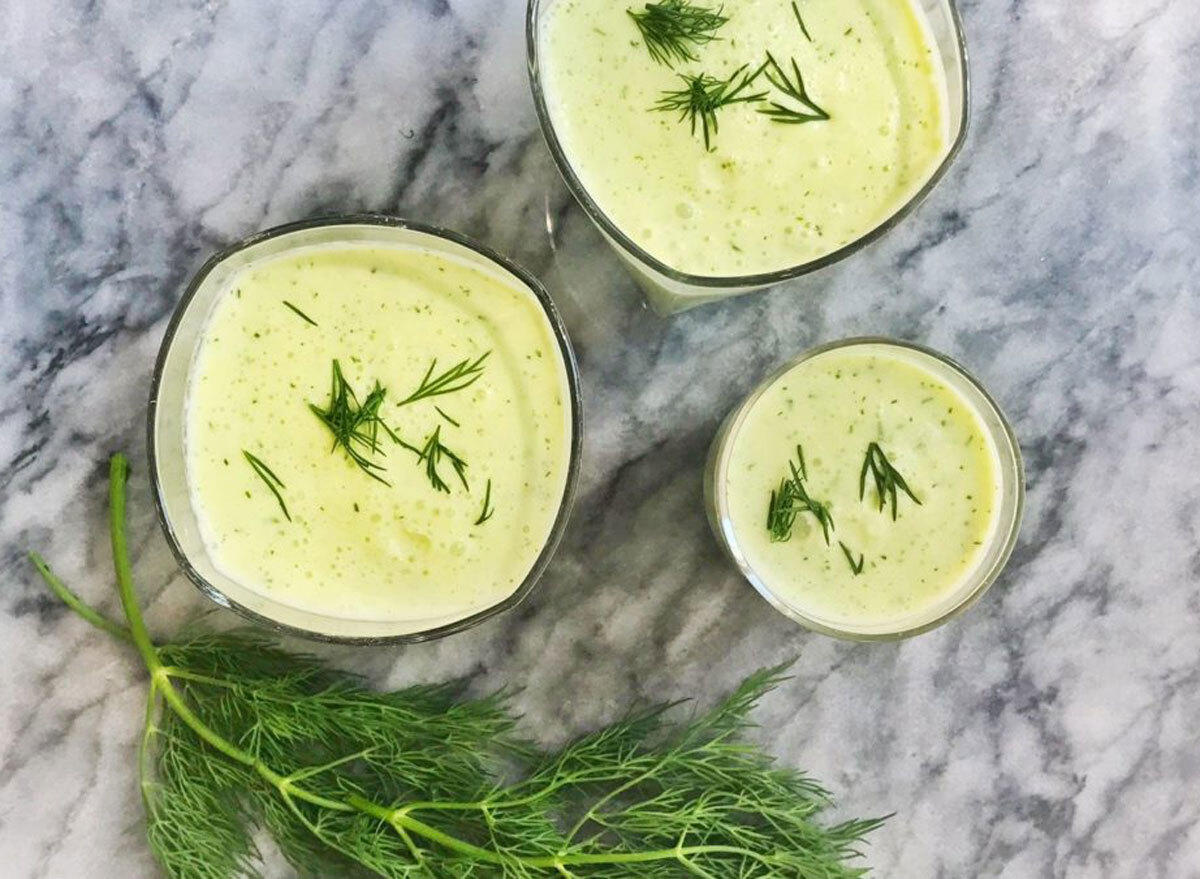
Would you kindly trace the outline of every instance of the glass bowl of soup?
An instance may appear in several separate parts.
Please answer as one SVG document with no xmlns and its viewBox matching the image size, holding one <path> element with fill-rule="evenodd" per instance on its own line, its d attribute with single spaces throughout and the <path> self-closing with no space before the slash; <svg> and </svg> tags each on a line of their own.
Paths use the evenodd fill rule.
<svg viewBox="0 0 1200 879">
<path fill-rule="evenodd" d="M 866 336 L 823 345 L 802 354 L 763 381 L 725 420 L 712 445 L 705 473 L 705 494 L 709 521 L 723 549 L 754 588 L 780 612 L 814 631 L 851 640 L 891 640 L 919 634 L 946 622 L 976 602 L 998 578 L 1016 544 L 1023 512 L 1024 480 L 1019 444 L 999 406 L 964 368 L 936 351 L 891 339 Z"/>
<path fill-rule="evenodd" d="M 548 563 L 566 525 L 579 469 L 581 413 L 577 368 L 566 331 L 551 298 L 535 278 L 514 263 L 457 233 L 402 219 L 365 215 L 305 221 L 258 233 L 213 256 L 193 278 L 168 327 L 154 374 L 149 416 L 151 471 L 162 528 L 184 571 L 207 596 L 259 623 L 312 638 L 359 643 L 417 641 L 457 632 L 516 605 L 529 593 Z"/>
<path fill-rule="evenodd" d="M 530 0 L 527 17 L 528 65 L 540 128 L 567 187 L 637 280 L 652 308 L 664 314 L 811 274 L 853 254 L 891 229 L 918 206 L 945 174 L 966 138 L 969 104 L 967 57 L 961 20 L 952 0 L 727 0 L 723 3 L 611 3 L 607 0 Z"/>
</svg>

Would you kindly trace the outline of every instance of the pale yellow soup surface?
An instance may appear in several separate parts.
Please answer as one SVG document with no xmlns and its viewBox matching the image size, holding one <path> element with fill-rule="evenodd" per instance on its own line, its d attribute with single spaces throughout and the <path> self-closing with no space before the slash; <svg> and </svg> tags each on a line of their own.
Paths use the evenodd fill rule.
<svg viewBox="0 0 1200 879">
<path fill-rule="evenodd" d="M 333 245 L 302 249 L 250 266 L 233 278 L 211 315 L 193 365 L 187 404 L 186 447 L 188 484 L 205 543 L 221 572 L 252 590 L 300 610 L 348 619 L 452 621 L 496 604 L 518 588 L 543 547 L 563 498 L 571 437 L 566 369 L 549 321 L 533 293 L 513 280 L 449 256 L 415 247 Z M 467 490 L 444 458 L 437 469 L 451 491 L 435 491 L 418 456 L 381 435 L 384 485 L 352 463 L 308 405 L 328 406 L 334 358 L 361 402 L 378 380 L 386 391 L 381 415 L 405 442 L 420 448 L 439 425 L 441 441 L 466 462 Z M 401 406 L 437 358 L 435 373 L 489 351 L 481 377 L 466 389 Z M 242 454 L 247 449 L 278 476 L 291 522 Z M 486 489 L 490 479 L 493 515 L 480 525 Z M 312 326 L 283 304 L 291 302 L 318 325 Z"/>
<path fill-rule="evenodd" d="M 961 394 L 920 362 L 920 356 L 879 345 L 866 344 L 830 350 L 798 364 L 773 382 L 751 408 L 732 440 L 725 475 L 729 517 L 738 550 L 769 591 L 787 606 L 830 627 L 901 629 L 925 612 L 949 600 L 980 565 L 997 530 L 1002 478 L 995 444 L 977 412 Z M 798 514 L 790 541 L 773 541 L 766 524 L 770 494 L 788 474 L 788 459 L 794 460 L 800 444 L 807 468 L 806 488 L 812 498 L 828 504 L 834 526 L 827 545 L 816 517 L 809 513 Z M 870 442 L 877 442 L 921 504 L 900 492 L 894 521 L 889 502 L 881 512 L 873 481 L 868 474 L 865 497 L 860 500 L 860 474 Z M 856 575 L 840 544 L 863 564 Z"/>
<path fill-rule="evenodd" d="M 799 0 L 811 42 L 804 37 L 787 0 L 735 0 L 700 5 L 720 8 L 729 21 L 715 33 L 718 39 L 691 49 L 697 60 L 674 63 L 673 69 L 652 59 L 626 9 L 643 6 L 606 0 L 543 0 L 546 8 L 538 36 L 543 87 L 553 128 L 582 185 L 612 222 L 648 253 L 677 270 L 704 276 L 734 276 L 785 269 L 819 258 L 863 236 L 893 214 L 926 182 L 948 151 L 948 103 L 944 76 L 924 13 L 909 0 Z M 738 104 L 720 108 L 711 151 L 677 114 L 652 109 L 664 91 L 682 89 L 679 74 L 707 74 L 724 80 L 743 64 L 756 68 L 769 50 L 791 75 L 791 58 L 799 65 L 808 94 L 832 118 L 803 124 L 780 124 L 756 111 L 762 104 Z M 791 106 L 760 76 L 748 92 L 769 91 L 769 98 Z"/>
</svg>

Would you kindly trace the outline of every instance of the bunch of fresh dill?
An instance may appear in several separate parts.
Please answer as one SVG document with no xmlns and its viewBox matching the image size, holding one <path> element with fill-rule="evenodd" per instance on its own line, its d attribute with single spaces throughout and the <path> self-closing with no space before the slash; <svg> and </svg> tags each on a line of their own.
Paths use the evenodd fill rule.
<svg viewBox="0 0 1200 879">
<path fill-rule="evenodd" d="M 111 540 L 126 626 L 105 618 L 68 590 L 35 554 L 34 563 L 53 591 L 85 619 L 137 648 L 149 672 L 150 684 L 138 766 L 151 846 L 168 875 L 177 879 L 222 879 L 255 874 L 259 863 L 251 834 L 261 826 L 302 877 L 378 876 L 399 879 L 549 876 L 616 879 L 801 877 L 848 879 L 864 872 L 846 863 L 879 820 L 846 821 L 829 827 L 815 822 L 828 797 L 819 785 L 738 739 L 757 700 L 781 679 L 782 668 L 759 671 L 718 707 L 678 725 L 666 720 L 667 705 L 636 714 L 546 755 L 514 739 L 515 720 L 502 694 L 469 700 L 458 683 L 375 693 L 354 676 L 327 669 L 310 657 L 288 654 L 256 634 L 204 634 L 180 643 L 159 645 L 151 641 L 136 602 L 124 528 L 126 460 L 114 456 L 110 470 Z"/>
</svg>

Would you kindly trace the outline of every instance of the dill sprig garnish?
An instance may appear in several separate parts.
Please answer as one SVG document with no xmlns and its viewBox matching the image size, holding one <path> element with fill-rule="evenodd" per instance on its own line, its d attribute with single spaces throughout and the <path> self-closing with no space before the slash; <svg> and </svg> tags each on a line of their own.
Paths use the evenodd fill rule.
<svg viewBox="0 0 1200 879">
<path fill-rule="evenodd" d="M 784 542 L 790 540 L 796 517 L 803 513 L 811 513 L 821 526 L 826 544 L 830 544 L 830 531 L 835 525 L 827 504 L 814 499 L 809 495 L 805 484 L 807 476 L 802 447 L 797 445 L 797 462 L 788 462 L 789 476 L 783 478 L 778 489 L 771 492 L 768 508 L 767 525 L 773 542 Z"/>
<path fill-rule="evenodd" d="M 343 374 L 338 359 L 332 360 L 332 381 L 329 402 L 325 408 L 310 403 L 309 408 L 330 430 L 334 438 L 331 452 L 341 447 L 354 463 L 368 475 L 386 485 L 391 485 L 378 473 L 386 468 L 368 456 L 385 455 L 379 440 L 380 429 L 395 442 L 400 442 L 399 438 L 378 415 L 387 391 L 377 382 L 361 403 Z"/>
<path fill-rule="evenodd" d="M 485 494 L 480 515 L 474 523 L 474 525 L 482 525 L 491 518 L 494 512 L 494 508 L 491 504 L 491 493 L 492 483 L 489 478 L 486 485 Z"/>
<path fill-rule="evenodd" d="M 791 4 L 794 15 L 804 36 L 809 42 L 813 42 L 813 39 L 808 30 L 801 14 L 798 4 L 794 0 Z"/>
<path fill-rule="evenodd" d="M 787 74 L 768 51 L 767 60 L 764 66 L 763 74 L 774 87 L 802 105 L 802 109 L 791 108 L 775 101 L 769 101 L 769 107 L 757 110 L 761 114 L 770 117 L 772 121 L 787 124 L 801 124 L 809 122 L 830 120 L 830 115 L 813 101 L 807 92 L 800 70 L 794 58 L 790 61 L 794 77 L 794 82 L 788 78 Z"/>
<path fill-rule="evenodd" d="M 922 503 L 912 492 L 903 477 L 892 465 L 878 443 L 870 442 L 868 448 L 860 475 L 860 500 L 865 499 L 867 474 L 871 474 L 877 494 L 879 511 L 884 510 L 885 499 L 890 502 L 891 512 L 893 521 L 897 518 L 898 492 L 903 491 L 918 505 Z"/>
<path fill-rule="evenodd" d="M 860 552 L 857 562 L 855 560 L 851 551 L 844 542 L 839 541 L 839 545 L 842 550 L 853 573 L 856 576 L 862 573 L 865 559 L 864 555 Z"/>
<path fill-rule="evenodd" d="M 438 466 L 443 458 L 449 461 L 465 490 L 470 490 L 465 475 L 466 463 L 439 440 L 441 427 L 439 424 L 427 440 L 423 448 L 416 450 L 404 442 L 405 447 L 416 451 L 418 455 L 418 462 L 425 465 L 426 474 L 435 490 L 446 493 L 450 493 L 450 487 L 441 477 L 438 471 Z"/>
<path fill-rule="evenodd" d="M 291 517 L 283 498 L 279 490 L 286 487 L 276 474 L 259 458 L 248 451 L 243 449 L 243 455 L 255 473 L 264 483 L 274 496 L 286 520 L 291 521 Z"/>
<path fill-rule="evenodd" d="M 446 413 L 441 407 L 435 405 L 435 409 L 440 416 L 452 425 L 456 427 L 461 426 L 459 422 Z"/>
<path fill-rule="evenodd" d="M 674 62 L 694 61 L 698 59 L 691 48 L 719 39 L 715 34 L 729 19 L 722 15 L 723 6 L 714 10 L 681 0 L 665 0 L 659 3 L 647 3 L 642 12 L 635 12 L 631 9 L 626 10 L 636 25 L 653 60 L 670 67 Z"/>
<path fill-rule="evenodd" d="M 491 355 L 489 350 L 474 360 L 466 359 L 456 364 L 437 376 L 432 375 L 437 363 L 436 357 L 431 363 L 417 390 L 401 401 L 398 405 L 403 406 L 427 398 L 452 393 L 467 388 L 480 378 L 484 368 L 483 363 Z"/>
<path fill-rule="evenodd" d="M 711 137 L 719 132 L 717 111 L 732 104 L 754 102 L 764 99 L 767 92 L 745 93 L 763 70 L 761 66 L 748 74 L 748 65 L 742 65 L 728 79 L 719 79 L 706 74 L 677 74 L 686 86 L 682 89 L 664 92 L 652 109 L 667 112 L 678 112 L 680 121 L 688 120 L 692 136 L 696 133 L 697 120 L 701 126 L 706 150 L 711 150 Z"/>
<path fill-rule="evenodd" d="M 259 834 L 269 836 L 282 856 L 304 876 L 491 877 L 498 879 L 675 879 L 681 877 L 821 876 L 825 879 L 855 879 L 865 871 L 848 861 L 860 857 L 863 839 L 882 819 L 818 823 L 830 797 L 816 781 L 782 765 L 745 737 L 752 708 L 785 677 L 786 666 L 759 670 L 713 708 L 674 720 L 665 705 L 643 710 L 547 753 L 516 740 L 516 718 L 504 693 L 470 699 L 463 680 L 382 693 L 310 656 L 290 654 L 264 635 L 249 632 L 197 633 L 174 643 L 152 642 L 137 603 L 125 531 L 126 460 L 117 454 L 110 469 L 111 543 L 125 625 L 110 620 L 77 598 L 35 554 L 30 557 L 51 590 L 84 618 L 136 649 L 150 677 L 138 765 L 150 847 L 169 879 L 227 879 L 259 872 Z"/>
<path fill-rule="evenodd" d="M 283 300 L 283 304 L 306 322 L 315 327 L 318 326 L 317 322 L 292 303 L 286 300 Z"/>
</svg>

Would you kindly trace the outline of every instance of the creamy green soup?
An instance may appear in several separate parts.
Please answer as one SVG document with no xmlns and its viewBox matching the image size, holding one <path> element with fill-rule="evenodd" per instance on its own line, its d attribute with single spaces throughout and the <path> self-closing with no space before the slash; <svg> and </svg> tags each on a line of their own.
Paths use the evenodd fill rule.
<svg viewBox="0 0 1200 879">
<path fill-rule="evenodd" d="M 372 621 L 423 620 L 432 626 L 468 616 L 503 600 L 521 584 L 546 542 L 563 497 L 571 438 L 567 381 L 563 357 L 546 314 L 532 292 L 498 273 L 417 247 L 349 245 L 309 247 L 251 265 L 232 278 L 211 314 L 194 362 L 189 385 L 185 442 L 188 484 L 205 543 L 217 566 L 237 583 L 294 608 L 335 617 Z"/>
<path fill-rule="evenodd" d="M 863 236 L 889 217 L 927 181 L 948 151 L 947 93 L 925 14 L 909 0 L 799 0 L 736 0 L 699 6 L 726 20 L 693 40 L 676 42 L 691 58 L 672 56 L 659 45 L 657 61 L 634 17 L 646 15 L 646 6 L 602 0 L 550 0 L 538 34 L 543 89 L 553 128 L 580 182 L 609 219 L 645 251 L 675 269 L 703 276 L 734 276 L 784 269 L 817 259 Z M 738 97 L 756 99 L 720 105 L 709 118 L 678 109 L 679 95 L 701 76 L 708 77 L 708 94 L 715 94 L 714 81 L 728 81 L 731 89 L 752 76 Z"/>
<path fill-rule="evenodd" d="M 1002 478 L 996 446 L 976 409 L 930 365 L 930 357 L 884 344 L 859 344 L 830 350 L 803 361 L 776 379 L 756 400 L 731 438 L 724 480 L 729 519 L 738 552 L 777 601 L 826 627 L 856 631 L 903 631 L 931 610 L 950 603 L 980 566 L 998 529 Z"/>
</svg>

